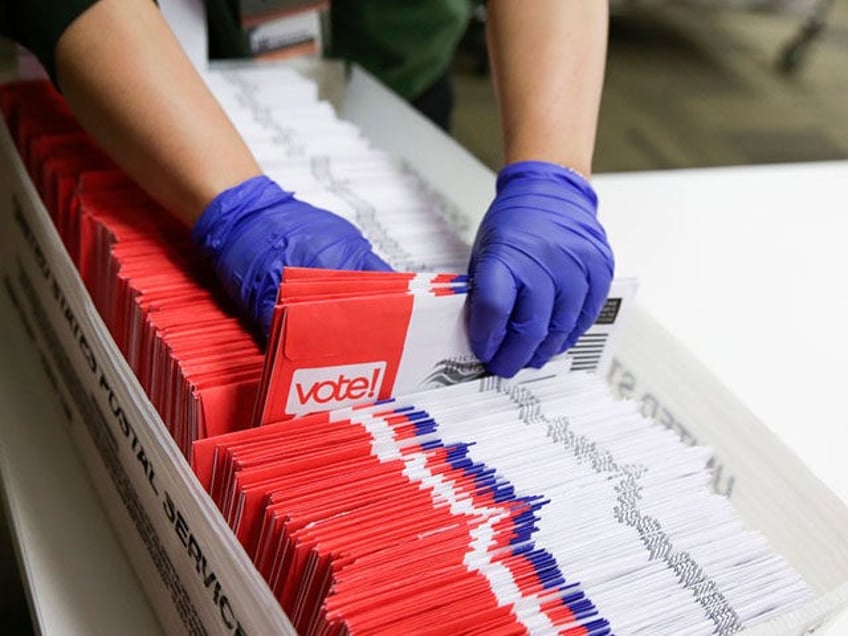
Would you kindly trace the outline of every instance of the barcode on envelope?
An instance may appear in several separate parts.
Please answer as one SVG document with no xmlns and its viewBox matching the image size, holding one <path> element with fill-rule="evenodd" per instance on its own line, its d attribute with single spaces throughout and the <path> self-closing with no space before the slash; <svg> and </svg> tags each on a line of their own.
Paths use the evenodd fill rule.
<svg viewBox="0 0 848 636">
<path fill-rule="evenodd" d="M 572 368 L 575 370 L 587 370 L 592 371 L 596 370 L 599 364 L 610 333 L 604 332 L 602 333 L 585 333 L 567 353 L 573 359 Z"/>
</svg>

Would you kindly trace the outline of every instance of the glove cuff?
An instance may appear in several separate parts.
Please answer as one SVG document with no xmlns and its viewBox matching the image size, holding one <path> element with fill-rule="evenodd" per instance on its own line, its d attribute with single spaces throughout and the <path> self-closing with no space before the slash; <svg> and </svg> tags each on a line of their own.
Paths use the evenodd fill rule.
<svg viewBox="0 0 848 636">
<path fill-rule="evenodd" d="M 517 180 L 534 179 L 547 180 L 567 184 L 581 193 L 591 202 L 593 208 L 597 208 L 598 200 L 596 192 L 586 177 L 576 170 L 568 167 L 553 163 L 541 161 L 519 161 L 503 167 L 498 173 L 496 187 L 498 194 L 509 184 Z"/>
<path fill-rule="evenodd" d="M 218 194 L 206 208 L 196 222 L 191 231 L 191 240 L 208 254 L 215 256 L 222 250 L 235 226 L 247 215 L 263 210 L 270 205 L 294 196 L 284 190 L 274 181 L 263 174 L 247 180 Z"/>
</svg>

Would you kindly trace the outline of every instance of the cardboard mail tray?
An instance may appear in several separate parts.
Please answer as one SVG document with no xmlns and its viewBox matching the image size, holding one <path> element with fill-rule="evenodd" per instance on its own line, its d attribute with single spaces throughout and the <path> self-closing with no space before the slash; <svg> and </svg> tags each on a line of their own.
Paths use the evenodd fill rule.
<svg viewBox="0 0 848 636">
<path fill-rule="evenodd" d="M 33 355 L 42 355 L 55 375 L 58 396 L 68 407 L 68 427 L 106 510 L 164 626 L 181 626 L 186 633 L 260 634 L 293 633 L 291 624 L 184 459 L 100 319 L 22 165 L 4 125 L 0 133 L 0 263 L 4 293 L 9 295 L 32 339 Z M 848 509 L 708 372 L 637 306 L 628 319 L 607 378 L 618 394 L 641 400 L 643 411 L 687 440 L 714 448 L 714 488 L 730 497 L 746 524 L 762 533 L 814 588 L 816 597 L 803 608 L 745 632 L 749 634 L 803 634 L 830 619 L 848 603 Z M 369 122 L 356 120 L 357 113 L 377 113 L 385 128 L 402 127 L 378 141 L 389 151 L 403 156 L 411 146 L 426 151 L 407 155 L 406 160 L 448 198 L 455 194 L 459 212 L 471 209 L 468 194 L 446 190 L 441 166 L 450 165 L 453 175 L 467 175 L 466 185 L 489 178 L 465 152 L 445 140 L 361 72 L 348 85 L 346 98 L 355 101 L 345 112 L 368 133 Z M 458 222 L 467 229 L 474 226 L 473 213 Z M 432 152 L 442 153 L 438 162 L 432 163 Z"/>
</svg>

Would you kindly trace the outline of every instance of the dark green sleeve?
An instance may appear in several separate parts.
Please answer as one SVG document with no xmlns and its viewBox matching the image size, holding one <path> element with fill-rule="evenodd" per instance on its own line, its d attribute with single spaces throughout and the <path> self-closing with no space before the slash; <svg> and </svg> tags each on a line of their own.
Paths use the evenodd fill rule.
<svg viewBox="0 0 848 636">
<path fill-rule="evenodd" d="M 67 27 L 80 15 L 97 1 L 94 0 L 20 0 L 0 0 L 0 32 L 5 36 L 12 39 L 26 48 L 36 56 L 47 71 L 55 85 L 55 49 L 58 40 Z"/>
<path fill-rule="evenodd" d="M 415 99 L 450 67 L 456 45 L 467 27 L 472 8 L 470 0 L 407 0 L 392 2 L 381 0 L 333 0 L 330 8 L 332 39 L 329 53 L 333 56 L 357 62 L 406 99 Z"/>
<path fill-rule="evenodd" d="M 248 56 L 248 47 L 246 38 L 240 27 L 240 20 L 237 0 L 206 0 L 206 8 L 209 54 L 210 59 L 218 59 L 241 58 Z"/>
</svg>

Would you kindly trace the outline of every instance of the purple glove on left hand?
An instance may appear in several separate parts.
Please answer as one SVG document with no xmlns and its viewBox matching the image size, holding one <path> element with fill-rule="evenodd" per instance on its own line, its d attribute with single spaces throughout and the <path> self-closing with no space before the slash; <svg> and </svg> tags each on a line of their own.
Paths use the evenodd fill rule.
<svg viewBox="0 0 848 636">
<path fill-rule="evenodd" d="M 209 256 L 226 291 L 261 329 L 263 336 L 267 338 L 275 302 L 284 266 L 292 266 L 348 270 L 367 270 L 390 271 L 391 267 L 372 251 L 371 244 L 354 225 L 332 213 L 298 200 L 266 176 L 259 175 L 219 194 L 208 206 L 191 231 L 192 240 Z"/>
<path fill-rule="evenodd" d="M 574 172 L 555 164 L 527 161 L 509 165 L 500 171 L 497 182 L 497 193 L 478 230 L 470 262 L 469 333 L 472 350 L 491 372 L 509 378 L 525 365 L 540 367 L 551 357 L 570 347 L 596 319 L 606 299 L 613 275 L 614 261 L 605 233 L 596 217 L 597 197 L 589 183 Z"/>
</svg>

